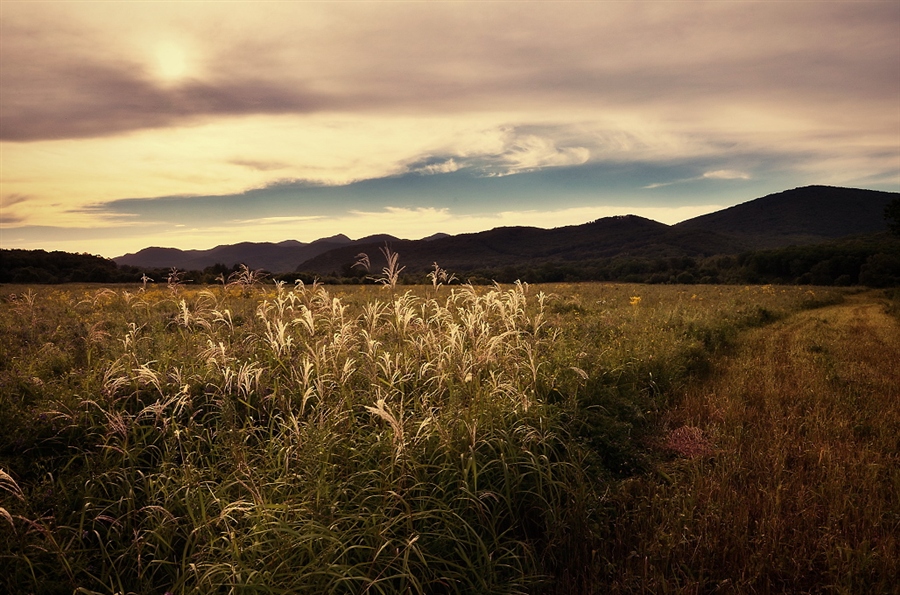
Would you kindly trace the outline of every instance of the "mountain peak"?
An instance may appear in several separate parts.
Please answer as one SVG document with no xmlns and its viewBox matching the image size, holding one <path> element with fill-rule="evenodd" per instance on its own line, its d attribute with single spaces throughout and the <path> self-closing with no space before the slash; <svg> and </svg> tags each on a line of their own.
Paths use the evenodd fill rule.
<svg viewBox="0 0 900 595">
<path fill-rule="evenodd" d="M 845 236 L 883 231 L 887 228 L 883 215 L 886 206 L 898 193 L 859 189 L 812 185 L 775 193 L 722 210 L 678 223 L 675 228 L 685 230 L 707 230 L 731 235 L 742 239 L 748 248 L 771 248 L 793 244 L 807 244 Z"/>
<path fill-rule="evenodd" d="M 311 243 L 312 245 L 321 243 L 340 244 L 348 244 L 353 241 L 347 236 L 343 234 L 337 234 L 329 237 L 321 238 L 316 240 Z"/>
</svg>

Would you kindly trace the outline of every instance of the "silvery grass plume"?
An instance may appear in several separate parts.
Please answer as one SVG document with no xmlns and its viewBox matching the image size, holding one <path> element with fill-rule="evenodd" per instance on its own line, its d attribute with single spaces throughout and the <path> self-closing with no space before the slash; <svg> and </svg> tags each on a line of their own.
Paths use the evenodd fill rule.
<svg viewBox="0 0 900 595">
<path fill-rule="evenodd" d="M 399 266 L 399 253 L 392 251 L 389 245 L 386 242 L 385 246 L 379 249 L 386 261 L 386 265 L 382 270 L 382 275 L 377 277 L 368 276 L 367 278 L 380 284 L 384 287 L 389 287 L 394 290 L 399 281 L 399 275 L 406 267 Z M 361 266 L 368 272 L 371 267 L 371 262 L 367 253 L 361 253 L 356 256 L 357 260 L 352 267 Z"/>
<path fill-rule="evenodd" d="M 558 478 L 570 473 L 565 450 L 544 425 L 537 384 L 551 374 L 541 363 L 548 345 L 539 301 L 537 309 L 528 308 L 524 284 L 507 291 L 497 286 L 482 295 L 471 286 L 455 288 L 442 300 L 405 294 L 358 304 L 329 294 L 323 287 L 299 285 L 254 299 L 235 293 L 221 297 L 186 290 L 175 300 L 170 295 L 145 310 L 149 318 L 123 325 L 122 354 L 104 374 L 102 399 L 78 415 L 92 420 L 91 438 L 100 445 L 109 469 L 84 486 L 99 514 L 85 512 L 85 526 L 104 541 L 114 534 L 137 535 L 135 545 L 121 544 L 104 559 L 105 568 L 124 584 L 139 584 L 126 576 L 173 576 L 172 592 L 207 592 L 224 583 L 251 585 L 257 567 L 278 575 L 287 592 L 329 592 L 333 568 L 352 578 L 353 591 L 432 593 L 448 580 L 461 585 L 455 592 L 498 591 L 491 586 L 532 580 L 535 547 L 524 534 L 512 536 L 525 501 L 542 510 L 568 501 Z M 176 564 L 173 568 L 147 565 L 138 548 Z M 456 552 L 471 562 L 459 566 Z M 390 251 L 395 274 L 401 269 Z M 188 543 L 176 552 L 170 544 Z M 118 495 L 124 485 L 132 496 Z"/>
<path fill-rule="evenodd" d="M 173 294 L 177 294 L 179 289 L 186 281 L 184 278 L 185 271 L 179 271 L 176 267 L 172 267 L 169 272 L 167 278 L 167 287 L 171 290 Z"/>
<path fill-rule="evenodd" d="M 24 495 L 19 487 L 12 477 L 0 468 L 0 490 L 2 490 L 13 495 L 17 499 L 24 501 Z M 8 512 L 6 508 L 0 507 L 0 515 L 8 521 L 12 525 L 14 524 L 12 515 Z"/>
<path fill-rule="evenodd" d="M 427 276 L 431 281 L 436 295 L 438 288 L 444 284 L 451 284 L 453 281 L 458 280 L 455 274 L 451 274 L 446 270 L 440 267 L 438 263 L 434 262 L 432 272 L 428 273 Z"/>
<path fill-rule="evenodd" d="M 239 265 L 239 270 L 229 274 L 227 286 L 232 286 L 239 287 L 242 291 L 246 292 L 261 283 L 267 276 L 265 272 L 261 270 L 253 270 L 243 263 Z"/>
<path fill-rule="evenodd" d="M 145 274 L 147 273 L 143 273 L 141 277 L 142 286 L 140 290 L 142 292 L 146 292 L 147 285 L 148 283 L 152 283 L 155 281 L 150 277 Z"/>
</svg>

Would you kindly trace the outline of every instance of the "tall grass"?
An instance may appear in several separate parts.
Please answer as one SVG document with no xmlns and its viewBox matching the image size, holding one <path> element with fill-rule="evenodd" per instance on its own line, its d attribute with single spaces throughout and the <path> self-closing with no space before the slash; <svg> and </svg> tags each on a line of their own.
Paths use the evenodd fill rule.
<svg viewBox="0 0 900 595">
<path fill-rule="evenodd" d="M 478 294 L 471 288 L 456 289 L 442 301 L 403 294 L 386 301 L 372 301 L 352 316 L 341 299 L 316 286 L 287 290 L 280 284 L 274 294 L 258 295 L 255 310 L 238 294 L 215 291 L 96 295 L 75 309 L 116 311 L 128 325 L 104 331 L 112 340 L 102 343 L 103 372 L 86 379 L 80 395 L 57 399 L 39 420 L 50 422 L 59 450 L 43 462 L 52 471 L 32 476 L 19 464 L 33 490 L 8 516 L 19 519 L 5 561 L 13 571 L 3 580 L 40 589 L 92 592 L 196 592 L 261 590 L 267 592 L 521 592 L 540 584 L 561 561 L 554 559 L 553 548 L 572 537 L 568 528 L 589 492 L 578 458 L 556 416 L 543 405 L 542 386 L 552 384 L 536 361 L 546 353 L 552 334 L 544 325 L 540 306 L 529 309 L 524 286 Z"/>
<path fill-rule="evenodd" d="M 710 356 L 728 353 L 742 331 L 788 317 L 794 311 L 840 300 L 842 294 L 804 288 L 587 285 L 452 287 L 440 292 L 437 276 L 429 289 L 387 294 L 369 286 L 333 292 L 319 285 L 263 285 L 254 277 L 202 291 L 178 282 L 119 290 L 72 288 L 35 293 L 27 288 L 8 288 L 0 307 L 0 478 L 0 535 L 1 587 L 10 592 L 73 593 L 343 592 L 480 593 L 626 591 L 673 584 L 650 572 L 653 542 L 668 543 L 666 533 L 646 533 L 665 513 L 643 505 L 658 486 L 685 480 L 665 462 L 665 424 L 704 428 L 682 437 L 703 446 L 711 431 L 698 420 L 673 421 L 677 395 L 711 374 Z"/>
</svg>

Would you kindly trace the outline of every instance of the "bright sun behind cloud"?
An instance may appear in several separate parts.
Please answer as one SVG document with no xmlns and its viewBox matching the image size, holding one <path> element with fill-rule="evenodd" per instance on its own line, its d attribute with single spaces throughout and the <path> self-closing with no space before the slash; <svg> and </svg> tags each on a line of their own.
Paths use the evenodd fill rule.
<svg viewBox="0 0 900 595">
<path fill-rule="evenodd" d="M 158 44 L 155 49 L 156 71 L 160 78 L 167 82 L 175 82 L 183 78 L 187 75 L 189 70 L 187 56 L 184 47 L 172 41 L 165 41 Z"/>
</svg>

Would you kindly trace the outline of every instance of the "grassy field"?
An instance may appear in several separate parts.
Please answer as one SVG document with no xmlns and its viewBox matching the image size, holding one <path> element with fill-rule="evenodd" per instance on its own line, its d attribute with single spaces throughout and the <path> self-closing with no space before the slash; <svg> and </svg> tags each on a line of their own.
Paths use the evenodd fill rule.
<svg viewBox="0 0 900 595">
<path fill-rule="evenodd" d="M 0 294 L 0 591 L 14 593 L 462 593 L 749 592 L 891 592 L 897 573 L 900 476 L 897 377 L 900 331 L 881 294 L 794 287 L 654 286 L 599 284 L 488 287 L 342 288 L 258 285 L 205 288 L 2 287 Z"/>
<path fill-rule="evenodd" d="M 804 312 L 746 334 L 731 353 L 717 359 L 708 381 L 686 386 L 664 417 L 661 440 L 678 458 L 660 467 L 665 476 L 640 475 L 618 485 L 614 497 L 617 521 L 607 543 L 615 544 L 605 555 L 612 560 L 629 560 L 610 569 L 617 592 L 703 592 L 717 589 L 755 593 L 897 593 L 900 588 L 900 376 L 900 324 L 886 313 L 887 303 L 871 294 L 850 296 L 844 303 Z"/>
</svg>

